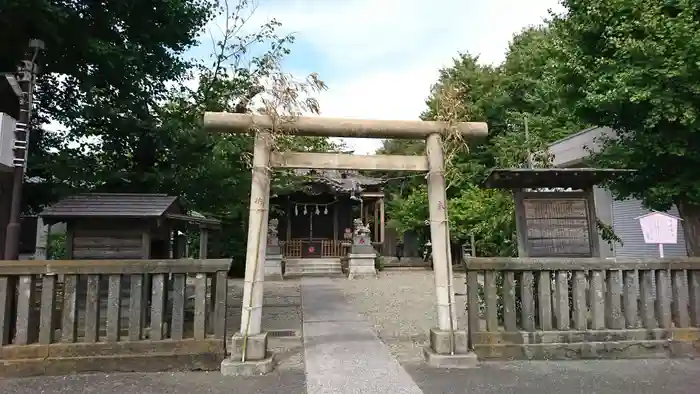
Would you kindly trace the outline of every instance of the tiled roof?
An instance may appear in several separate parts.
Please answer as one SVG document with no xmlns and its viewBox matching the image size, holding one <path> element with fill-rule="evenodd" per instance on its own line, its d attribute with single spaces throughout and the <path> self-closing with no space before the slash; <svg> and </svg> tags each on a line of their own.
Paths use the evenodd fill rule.
<svg viewBox="0 0 700 394">
<path fill-rule="evenodd" d="M 294 171 L 297 175 L 310 177 L 312 182 L 317 182 L 325 184 L 337 191 L 341 191 L 348 192 L 359 187 L 378 185 L 385 183 L 383 179 L 369 177 L 361 174 L 356 171 L 324 170 L 313 170 L 299 169 Z"/>
<path fill-rule="evenodd" d="M 116 193 L 101 194 L 95 193 L 93 194 L 82 194 L 69 197 L 64 199 L 42 211 L 39 216 L 58 218 L 81 217 L 97 217 L 148 218 L 159 217 L 166 213 L 172 205 L 177 203 L 178 197 L 161 194 L 138 194 Z"/>
</svg>

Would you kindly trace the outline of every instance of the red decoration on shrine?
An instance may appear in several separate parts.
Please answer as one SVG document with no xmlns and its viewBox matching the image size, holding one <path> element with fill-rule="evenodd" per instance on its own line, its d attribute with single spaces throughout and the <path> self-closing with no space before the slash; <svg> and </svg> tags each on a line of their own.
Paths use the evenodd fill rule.
<svg viewBox="0 0 700 394">
<path fill-rule="evenodd" d="M 359 241 L 360 244 L 364 244 L 365 243 L 365 239 L 363 238 L 362 237 Z"/>
<path fill-rule="evenodd" d="M 310 246 L 308 249 L 309 254 L 310 253 L 314 253 L 315 252 L 315 248 L 314 246 Z"/>
</svg>

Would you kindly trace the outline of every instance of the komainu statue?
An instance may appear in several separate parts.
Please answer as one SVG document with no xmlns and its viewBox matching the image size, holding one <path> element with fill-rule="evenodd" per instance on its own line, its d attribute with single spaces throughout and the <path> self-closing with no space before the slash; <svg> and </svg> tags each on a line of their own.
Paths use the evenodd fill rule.
<svg viewBox="0 0 700 394">
<path fill-rule="evenodd" d="M 354 235 L 357 236 L 367 236 L 370 234 L 370 230 L 368 226 L 364 225 L 361 219 L 360 218 L 356 218 L 353 222 L 354 226 Z"/>
<path fill-rule="evenodd" d="M 274 218 L 269 221 L 268 228 L 268 237 L 273 238 L 277 238 L 278 236 L 278 219 Z"/>
</svg>

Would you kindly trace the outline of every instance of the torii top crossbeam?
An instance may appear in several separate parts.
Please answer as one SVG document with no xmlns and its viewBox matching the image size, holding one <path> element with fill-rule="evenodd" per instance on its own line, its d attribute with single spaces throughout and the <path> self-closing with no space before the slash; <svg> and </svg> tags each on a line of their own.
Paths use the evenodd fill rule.
<svg viewBox="0 0 700 394">
<path fill-rule="evenodd" d="M 282 122 L 279 126 L 282 131 L 297 135 L 324 137 L 416 139 L 423 139 L 431 134 L 444 132 L 448 127 L 447 122 L 425 121 L 417 120 L 413 121 L 405 120 L 369 120 L 302 116 L 290 122 Z M 213 132 L 246 133 L 254 127 L 262 129 L 272 129 L 272 117 L 265 115 L 258 115 L 221 112 L 206 112 L 204 116 L 204 128 Z M 459 122 L 452 125 L 453 129 L 465 138 L 474 138 L 485 137 L 488 132 L 487 124 L 483 122 Z"/>
</svg>

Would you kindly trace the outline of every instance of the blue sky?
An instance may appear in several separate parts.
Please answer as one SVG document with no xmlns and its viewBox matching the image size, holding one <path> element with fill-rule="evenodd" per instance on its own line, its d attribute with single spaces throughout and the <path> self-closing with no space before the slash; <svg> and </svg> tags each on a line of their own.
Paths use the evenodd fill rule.
<svg viewBox="0 0 700 394">
<path fill-rule="evenodd" d="M 478 54 L 484 63 L 498 63 L 502 61 L 509 42 L 513 35 L 529 25 L 538 24 L 548 15 L 548 9 L 561 10 L 556 0 L 265 0 L 258 0 L 256 10 L 246 26 L 251 30 L 273 17 L 282 23 L 281 33 L 294 33 L 297 38 L 290 55 L 283 64 L 285 70 L 301 78 L 312 72 L 318 73 L 328 86 L 328 90 L 320 94 L 321 116 L 359 118 L 416 120 L 424 108 L 431 84 L 436 82 L 439 69 L 450 65 L 453 57 L 462 52 Z M 198 57 L 211 51 L 210 33 L 214 35 L 223 21 L 217 20 L 212 23 L 203 39 L 202 47 L 193 49 L 189 55 Z M 346 143 L 358 153 L 371 153 L 380 145 L 380 141 L 372 140 L 347 139 Z M 232 5 L 238 0 L 228 0 Z"/>
</svg>

